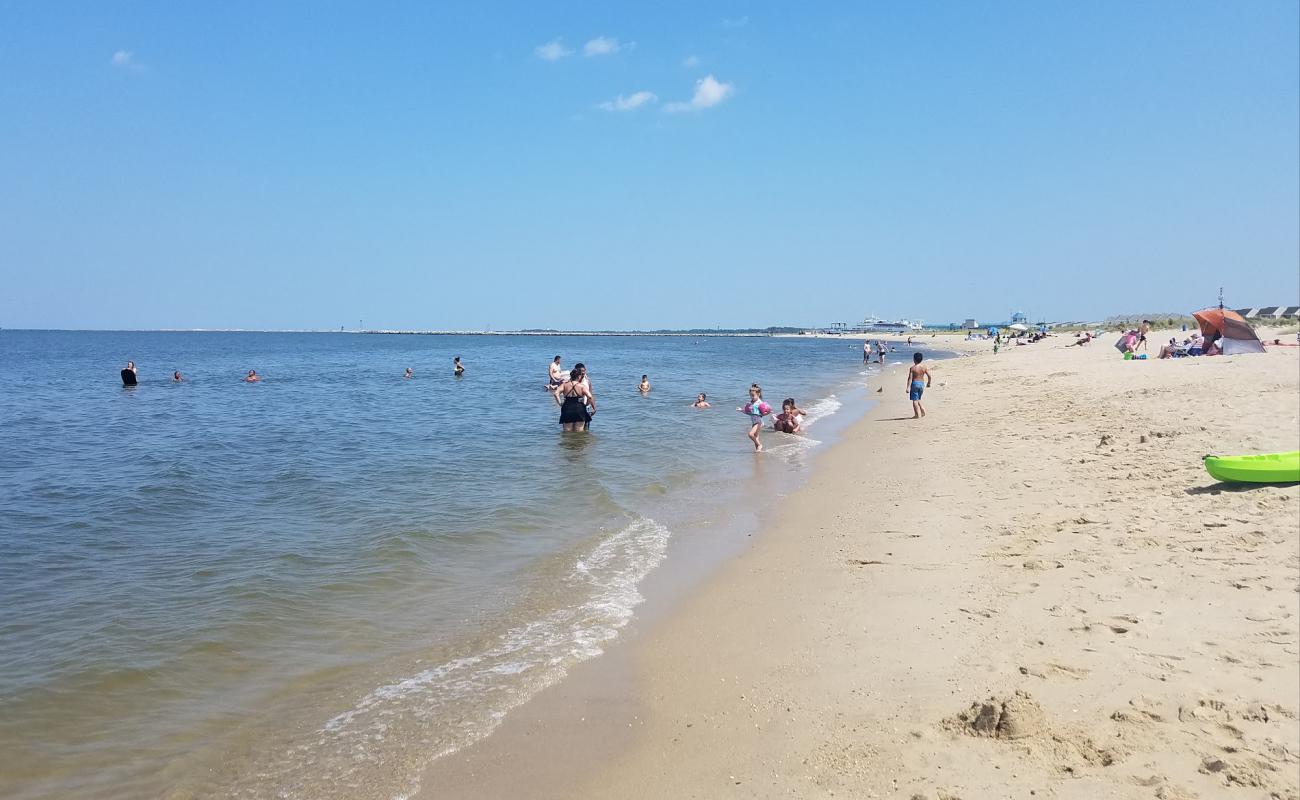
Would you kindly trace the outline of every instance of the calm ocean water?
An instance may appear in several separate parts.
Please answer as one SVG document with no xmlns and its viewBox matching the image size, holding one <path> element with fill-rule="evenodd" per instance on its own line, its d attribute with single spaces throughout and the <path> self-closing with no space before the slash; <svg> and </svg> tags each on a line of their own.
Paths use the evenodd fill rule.
<svg viewBox="0 0 1300 800">
<path fill-rule="evenodd" d="M 395 797 L 407 792 L 429 762 L 490 732 L 504 714 L 614 638 L 642 598 L 637 586 L 664 558 L 674 536 L 725 506 L 761 501 L 807 469 L 807 453 L 867 405 L 858 342 L 781 338 L 399 336 L 395 335 L 0 331 L 0 367 L 11 379 L 0 401 L 0 761 L 0 796 L 18 798 L 264 797 L 273 798 Z M 540 388 L 553 355 L 588 364 L 600 408 L 590 434 L 561 435 L 555 403 Z M 762 383 L 770 403 L 792 394 L 812 415 L 808 438 L 765 433 L 768 452 L 756 458 L 744 436 L 746 419 L 734 411 L 752 380 Z M 117 372 L 128 358 L 139 366 L 140 386 L 121 388 Z M 687 407 L 699 390 L 717 404 L 710 412 Z M 262 385 L 239 382 L 249 367 L 266 376 Z M 635 391 L 642 372 L 655 384 L 647 398 Z M 455 354 L 468 366 L 462 379 L 451 376 Z"/>
</svg>

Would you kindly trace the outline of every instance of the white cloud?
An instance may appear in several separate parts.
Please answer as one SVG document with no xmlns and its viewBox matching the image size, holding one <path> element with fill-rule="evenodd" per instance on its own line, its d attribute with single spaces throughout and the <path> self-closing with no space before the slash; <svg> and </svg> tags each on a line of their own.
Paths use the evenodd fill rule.
<svg viewBox="0 0 1300 800">
<path fill-rule="evenodd" d="M 136 60 L 132 51 L 118 50 L 111 57 L 110 62 L 114 67 L 135 72 L 141 72 L 145 70 L 145 66 Z"/>
<path fill-rule="evenodd" d="M 739 28 L 748 25 L 750 18 L 747 16 L 743 16 L 738 18 L 724 18 L 721 23 L 724 28 Z"/>
<path fill-rule="evenodd" d="M 734 85 L 730 83 L 719 82 L 711 74 L 696 82 L 696 87 L 692 99 L 688 102 L 679 102 L 669 103 L 664 106 L 664 110 L 668 112 L 681 112 L 701 110 L 715 106 L 724 101 L 734 93 Z"/>
<path fill-rule="evenodd" d="M 574 52 L 563 45 L 561 40 L 557 38 L 543 45 L 537 46 L 534 51 L 537 57 L 547 61 L 557 61 L 572 54 Z"/>
<path fill-rule="evenodd" d="M 635 42 L 622 43 L 616 38 L 600 36 L 588 41 L 584 46 L 583 54 L 588 57 L 610 55 L 615 54 L 623 50 L 629 50 L 635 47 Z"/>
<path fill-rule="evenodd" d="M 620 95 L 613 100 L 600 103 L 598 107 L 606 111 L 616 112 L 631 111 L 647 104 L 655 103 L 658 99 L 656 95 L 648 91 L 639 91 L 627 96 Z"/>
<path fill-rule="evenodd" d="M 700 64 L 700 60 L 698 56 L 694 55 L 688 55 L 682 62 L 682 66 L 686 68 L 694 68 Z"/>
</svg>

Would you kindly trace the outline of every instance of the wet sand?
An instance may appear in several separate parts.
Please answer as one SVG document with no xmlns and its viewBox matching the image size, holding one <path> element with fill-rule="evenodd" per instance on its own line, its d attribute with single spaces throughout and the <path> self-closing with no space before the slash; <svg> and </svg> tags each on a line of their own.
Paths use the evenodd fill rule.
<svg viewBox="0 0 1300 800">
<path fill-rule="evenodd" d="M 1106 338 L 1079 349 L 1068 335 L 992 354 L 989 342 L 962 343 L 977 356 L 936 364 L 924 421 L 912 421 L 902 366 L 884 377 L 880 404 L 819 462 L 809 486 L 792 495 L 761 537 L 666 614 L 633 624 L 621 644 L 510 716 L 495 736 L 437 764 L 422 797 L 697 797 L 1098 798 L 1297 798 L 1300 749 L 1300 487 L 1218 485 L 1201 467 L 1201 455 L 1293 450 L 1300 440 L 1300 347 L 1275 348 L 1261 355 L 1125 363 Z"/>
</svg>

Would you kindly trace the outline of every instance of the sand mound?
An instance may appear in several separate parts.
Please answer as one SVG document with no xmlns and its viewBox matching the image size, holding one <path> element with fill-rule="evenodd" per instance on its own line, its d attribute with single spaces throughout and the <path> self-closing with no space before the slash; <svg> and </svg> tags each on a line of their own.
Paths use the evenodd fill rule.
<svg viewBox="0 0 1300 800">
<path fill-rule="evenodd" d="M 1021 739 L 1041 733 L 1045 727 L 1045 718 L 1042 708 L 1027 692 L 1018 691 L 1013 695 L 1006 697 L 993 697 L 971 704 L 969 709 L 946 721 L 947 727 L 974 736 L 1004 739 Z"/>
</svg>

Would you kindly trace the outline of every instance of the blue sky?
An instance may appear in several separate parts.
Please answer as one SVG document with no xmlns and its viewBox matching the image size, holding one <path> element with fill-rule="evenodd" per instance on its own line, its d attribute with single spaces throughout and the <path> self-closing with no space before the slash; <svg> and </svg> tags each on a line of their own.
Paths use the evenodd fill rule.
<svg viewBox="0 0 1300 800">
<path fill-rule="evenodd" d="M 33 3 L 0 1 L 0 327 L 328 327 L 509 328 L 611 328 L 822 324 L 874 314 L 940 320 L 1003 317 L 1013 307 L 1050 319 L 1096 318 L 1114 313 L 1189 309 L 1212 303 L 1222 283 L 1230 306 L 1300 303 L 1300 5 L 1290 0 L 1240 2 L 708 3 Z"/>
</svg>

